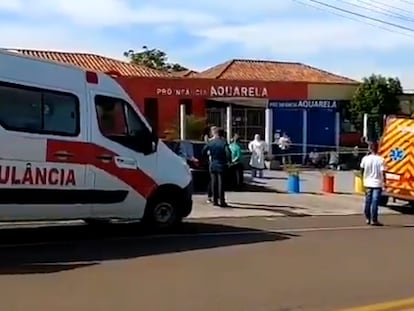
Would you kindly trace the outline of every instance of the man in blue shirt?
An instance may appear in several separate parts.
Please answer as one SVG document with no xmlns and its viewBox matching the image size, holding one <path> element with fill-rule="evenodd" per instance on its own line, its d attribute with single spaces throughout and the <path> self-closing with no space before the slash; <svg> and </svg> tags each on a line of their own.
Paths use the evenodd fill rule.
<svg viewBox="0 0 414 311">
<path fill-rule="evenodd" d="M 203 154 L 207 155 L 208 152 L 210 156 L 210 166 L 211 182 L 213 198 L 213 204 L 216 206 L 226 207 L 227 205 L 225 200 L 224 181 L 224 173 L 228 166 L 228 164 L 231 160 L 231 152 L 227 143 L 224 137 L 224 132 L 222 129 L 214 128 L 212 130 L 213 138 L 207 143 L 203 149 Z"/>
</svg>

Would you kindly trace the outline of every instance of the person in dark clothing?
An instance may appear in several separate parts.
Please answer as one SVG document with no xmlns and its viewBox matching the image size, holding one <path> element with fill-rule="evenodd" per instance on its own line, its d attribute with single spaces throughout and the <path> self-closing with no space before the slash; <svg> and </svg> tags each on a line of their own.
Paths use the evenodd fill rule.
<svg viewBox="0 0 414 311">
<path fill-rule="evenodd" d="M 207 129 L 209 130 L 205 130 L 205 132 L 203 136 L 203 140 L 208 143 L 208 141 L 212 139 L 213 137 L 213 131 L 218 128 L 216 126 L 212 126 Z M 207 203 L 212 203 L 213 201 L 212 196 L 213 198 L 212 189 L 211 175 L 207 186 Z M 209 163 L 211 162 L 210 155 L 209 157 Z"/>
<path fill-rule="evenodd" d="M 211 140 L 207 143 L 203 149 L 203 154 L 205 155 L 210 154 L 210 164 L 211 184 L 213 199 L 213 204 L 216 206 L 226 207 L 224 184 L 224 173 L 228 166 L 228 164 L 231 160 L 231 152 L 227 143 L 224 137 L 224 131 L 215 127 L 212 131 L 213 136 Z"/>
</svg>

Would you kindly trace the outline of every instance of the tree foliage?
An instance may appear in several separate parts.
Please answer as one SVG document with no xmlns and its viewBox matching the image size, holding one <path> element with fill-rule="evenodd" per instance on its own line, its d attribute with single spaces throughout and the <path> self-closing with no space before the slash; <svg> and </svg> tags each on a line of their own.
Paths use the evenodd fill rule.
<svg viewBox="0 0 414 311">
<path fill-rule="evenodd" d="M 349 106 L 348 113 L 351 121 L 360 131 L 362 128 L 362 121 L 364 113 L 378 117 L 380 121 L 383 115 L 396 114 L 400 113 L 400 104 L 398 96 L 402 94 L 403 90 L 399 79 L 397 78 L 385 77 L 373 74 L 369 77 L 363 79 L 363 81 L 356 90 Z"/>
<path fill-rule="evenodd" d="M 150 49 L 146 46 L 143 46 L 141 51 L 137 52 L 132 49 L 124 52 L 124 56 L 128 58 L 130 62 L 135 64 L 147 66 L 147 67 L 159 70 L 177 72 L 189 70 L 177 63 L 172 63 L 168 62 L 168 58 L 167 54 L 163 51 L 158 49 Z"/>
<path fill-rule="evenodd" d="M 192 115 L 186 115 L 186 139 L 191 140 L 202 140 L 203 132 L 207 123 L 207 122 L 205 117 L 200 117 Z M 180 134 L 179 125 L 178 119 L 175 123 L 174 121 L 171 126 L 167 129 L 165 134 L 167 139 L 179 139 Z"/>
</svg>

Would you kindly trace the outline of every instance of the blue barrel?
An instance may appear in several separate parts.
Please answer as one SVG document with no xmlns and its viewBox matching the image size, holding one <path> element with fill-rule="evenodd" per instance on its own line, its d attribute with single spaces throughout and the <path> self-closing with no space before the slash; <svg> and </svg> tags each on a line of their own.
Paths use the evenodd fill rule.
<svg viewBox="0 0 414 311">
<path fill-rule="evenodd" d="M 290 193 L 299 193 L 300 191 L 300 180 L 299 175 L 289 175 L 287 181 L 287 192 Z"/>
</svg>

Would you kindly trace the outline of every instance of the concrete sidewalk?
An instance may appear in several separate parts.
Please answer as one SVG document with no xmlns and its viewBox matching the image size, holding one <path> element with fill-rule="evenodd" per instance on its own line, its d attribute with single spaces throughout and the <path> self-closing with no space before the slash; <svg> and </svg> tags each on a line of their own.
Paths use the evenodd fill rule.
<svg viewBox="0 0 414 311">
<path fill-rule="evenodd" d="M 230 217 L 272 216 L 288 216 L 295 217 L 333 215 L 349 215 L 362 214 L 363 204 L 363 198 L 347 195 L 320 195 L 304 194 L 296 195 L 280 193 L 236 193 L 227 193 L 227 197 L 230 208 L 218 208 L 206 203 L 206 197 L 198 195 L 194 196 L 194 208 L 190 218 Z M 400 213 L 389 208 L 380 208 L 380 214 L 398 214 Z"/>
<path fill-rule="evenodd" d="M 266 171 L 266 178 L 255 182 L 251 182 L 253 190 L 244 192 L 231 192 L 227 193 L 227 200 L 231 207 L 223 209 L 214 207 L 210 204 L 206 203 L 206 195 L 194 195 L 194 208 L 190 218 L 231 217 L 268 216 L 290 216 L 295 217 L 333 215 L 347 215 L 362 214 L 363 208 L 363 196 L 352 194 L 353 186 L 353 172 L 338 172 L 335 177 L 337 185 L 336 190 L 340 194 L 330 194 L 326 195 L 320 193 L 322 179 L 322 175 L 318 172 L 312 171 L 303 173 L 301 184 L 303 193 L 297 194 L 285 194 L 286 182 L 287 177 L 285 172 Z M 400 213 L 390 208 L 380 208 L 380 214 L 396 214 Z"/>
</svg>

